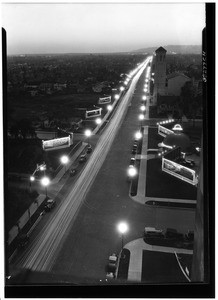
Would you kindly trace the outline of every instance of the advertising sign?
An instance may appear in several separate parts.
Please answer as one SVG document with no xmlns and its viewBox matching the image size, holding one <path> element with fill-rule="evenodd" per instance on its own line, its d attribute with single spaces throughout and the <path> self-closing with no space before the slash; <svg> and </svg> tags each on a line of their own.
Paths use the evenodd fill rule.
<svg viewBox="0 0 218 300">
<path fill-rule="evenodd" d="M 193 185 L 197 185 L 198 181 L 195 171 L 184 166 L 167 159 L 163 158 L 162 159 L 162 171 L 166 172 L 176 177 L 189 183 Z"/>
<path fill-rule="evenodd" d="M 108 97 L 99 98 L 98 104 L 106 104 L 111 102 L 111 96 L 106 96 Z"/>
<path fill-rule="evenodd" d="M 90 118 L 98 116 L 102 115 L 101 114 L 102 108 L 97 109 L 88 111 L 86 111 L 86 118 Z"/>
<path fill-rule="evenodd" d="M 47 151 L 60 149 L 63 148 L 70 147 L 71 143 L 71 139 L 69 135 L 68 137 L 65 137 L 51 140 L 43 141 L 42 140 L 42 144 L 43 150 Z"/>
<path fill-rule="evenodd" d="M 158 125 L 158 134 L 164 137 L 165 137 L 170 134 L 174 132 L 173 131 L 169 129 L 167 129 L 167 128 L 160 125 Z"/>
</svg>

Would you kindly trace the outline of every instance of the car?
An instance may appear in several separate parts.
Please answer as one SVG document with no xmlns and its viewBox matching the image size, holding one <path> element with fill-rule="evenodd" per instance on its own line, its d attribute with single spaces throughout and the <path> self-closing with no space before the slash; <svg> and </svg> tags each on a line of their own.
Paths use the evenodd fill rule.
<svg viewBox="0 0 218 300">
<path fill-rule="evenodd" d="M 107 272 L 106 274 L 106 278 L 109 278 L 114 279 L 116 277 L 115 274 L 116 273 L 111 272 Z"/>
<path fill-rule="evenodd" d="M 165 236 L 166 238 L 179 240 L 184 238 L 184 237 L 182 233 L 178 233 L 176 229 L 171 228 L 167 228 L 166 231 Z"/>
<path fill-rule="evenodd" d="M 155 238 L 160 237 L 158 238 L 163 238 L 164 236 L 163 230 L 154 228 L 155 227 L 145 227 L 144 232 L 144 237 L 151 238 Z"/>
<path fill-rule="evenodd" d="M 86 161 L 87 159 L 86 153 L 84 154 L 82 154 L 79 159 L 80 164 L 81 163 Z"/>
<path fill-rule="evenodd" d="M 116 253 L 113 253 L 113 254 L 109 256 L 109 259 L 107 267 L 107 273 L 111 273 L 115 274 L 117 267 L 118 257 Z"/>
<path fill-rule="evenodd" d="M 75 175 L 77 171 L 76 169 L 71 169 L 70 171 L 70 175 L 71 177 Z"/>
<path fill-rule="evenodd" d="M 132 154 L 136 154 L 137 153 L 137 149 L 138 145 L 134 143 L 132 150 Z"/>
<path fill-rule="evenodd" d="M 129 167 L 133 167 L 135 164 L 136 159 L 132 157 L 130 160 L 130 162 Z"/>
<path fill-rule="evenodd" d="M 48 199 L 46 202 L 44 207 L 45 211 L 51 211 L 56 205 L 56 201 L 53 199 Z"/>
<path fill-rule="evenodd" d="M 90 144 L 87 148 L 87 153 L 91 153 L 92 152 L 92 148 Z"/>
</svg>

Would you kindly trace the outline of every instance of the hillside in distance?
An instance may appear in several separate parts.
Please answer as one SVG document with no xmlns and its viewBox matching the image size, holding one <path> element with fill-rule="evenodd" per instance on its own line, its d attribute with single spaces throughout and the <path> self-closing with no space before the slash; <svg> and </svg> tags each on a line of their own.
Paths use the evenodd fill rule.
<svg viewBox="0 0 218 300">
<path fill-rule="evenodd" d="M 200 45 L 169 45 L 165 46 L 159 45 L 161 46 L 167 50 L 168 54 L 201 54 L 202 52 L 202 46 Z M 144 48 L 131 51 L 134 53 L 148 53 L 152 54 L 158 47 L 147 47 L 149 48 Z"/>
</svg>

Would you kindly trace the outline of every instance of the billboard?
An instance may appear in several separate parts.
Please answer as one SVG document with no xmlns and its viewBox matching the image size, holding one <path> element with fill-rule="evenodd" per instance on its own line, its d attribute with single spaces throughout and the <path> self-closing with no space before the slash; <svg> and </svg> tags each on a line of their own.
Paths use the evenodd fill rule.
<svg viewBox="0 0 218 300">
<path fill-rule="evenodd" d="M 87 111 L 86 112 L 86 118 L 90 118 L 98 116 L 102 115 L 101 114 L 102 108 L 98 108 L 98 109 Z"/>
<path fill-rule="evenodd" d="M 158 125 L 158 134 L 164 137 L 165 137 L 170 134 L 174 132 L 173 131 L 169 129 L 167 129 L 167 128 L 160 125 Z"/>
<path fill-rule="evenodd" d="M 111 96 L 109 96 L 100 98 L 99 97 L 98 104 L 104 104 L 111 103 Z"/>
<path fill-rule="evenodd" d="M 162 171 L 166 172 L 176 177 L 189 183 L 193 185 L 197 185 L 198 181 L 198 179 L 195 170 L 193 170 L 184 166 L 167 159 L 163 158 L 162 159 Z"/>
<path fill-rule="evenodd" d="M 63 148 L 70 147 L 71 143 L 71 139 L 69 135 L 68 137 L 65 137 L 51 140 L 43 141 L 42 140 L 42 144 L 43 150 L 48 151 L 55 150 Z"/>
</svg>

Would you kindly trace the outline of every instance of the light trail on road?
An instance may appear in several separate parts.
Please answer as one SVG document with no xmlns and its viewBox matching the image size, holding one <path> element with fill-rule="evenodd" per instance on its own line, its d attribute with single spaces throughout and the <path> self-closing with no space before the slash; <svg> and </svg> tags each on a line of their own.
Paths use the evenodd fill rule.
<svg viewBox="0 0 218 300">
<path fill-rule="evenodd" d="M 57 209 L 52 212 L 53 216 L 49 221 L 43 232 L 31 243 L 23 255 L 15 265 L 19 268 L 25 268 L 37 271 L 51 271 L 52 268 L 58 256 L 58 254 L 67 236 L 67 234 L 72 225 L 79 208 L 83 203 L 85 198 L 97 175 L 108 153 L 116 135 L 123 121 L 127 111 L 129 102 L 130 102 L 137 83 L 140 77 L 150 60 L 149 56 L 132 80 L 129 88 L 125 95 L 120 100 L 120 102 L 112 118 L 104 130 L 97 144 L 95 149 L 89 159 L 81 174 L 73 185 L 72 189 Z"/>
</svg>

